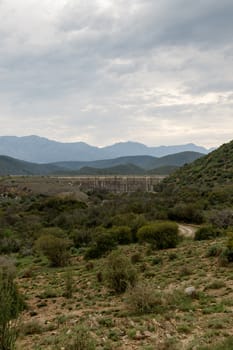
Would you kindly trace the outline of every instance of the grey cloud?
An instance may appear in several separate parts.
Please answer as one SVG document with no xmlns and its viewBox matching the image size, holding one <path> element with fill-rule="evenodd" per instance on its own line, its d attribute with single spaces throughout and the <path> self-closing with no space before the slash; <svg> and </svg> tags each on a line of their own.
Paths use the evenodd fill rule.
<svg viewBox="0 0 233 350">
<path fill-rule="evenodd" d="M 187 142 L 187 135 L 198 141 L 198 135 L 206 132 L 207 124 L 211 122 L 213 138 L 209 137 L 208 144 L 218 138 L 217 131 L 221 130 L 224 139 L 233 128 L 233 123 L 229 117 L 232 100 L 230 99 L 233 89 L 233 48 L 232 44 L 233 24 L 233 3 L 229 0 L 208 0 L 202 1 L 172 0 L 160 0 L 108 1 L 108 6 L 101 7 L 98 1 L 91 0 L 85 1 L 71 1 L 58 11 L 50 21 L 41 17 L 42 34 L 38 32 L 36 24 L 28 33 L 29 26 L 25 24 L 24 30 L 20 33 L 20 21 L 27 21 L 28 14 L 17 17 L 4 27 L 4 22 L 0 23 L 0 67 L 0 118 L 5 120 L 5 130 L 10 130 L 10 124 L 15 126 L 17 133 L 36 133 L 47 136 L 53 131 L 61 139 L 79 139 L 96 144 L 109 143 L 118 139 L 136 139 L 153 144 L 153 135 L 157 135 L 154 144 L 158 144 L 162 138 L 174 143 L 177 138 L 179 143 L 182 136 Z M 220 129 L 217 119 L 220 114 L 226 121 L 227 131 Z M 19 2 L 11 0 L 11 6 L 20 7 Z M 37 26 L 41 20 L 37 17 Z"/>
</svg>

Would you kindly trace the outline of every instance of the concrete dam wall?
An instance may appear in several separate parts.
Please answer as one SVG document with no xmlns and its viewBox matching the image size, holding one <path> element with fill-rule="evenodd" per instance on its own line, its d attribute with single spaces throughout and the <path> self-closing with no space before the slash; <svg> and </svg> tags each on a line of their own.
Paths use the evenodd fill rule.
<svg viewBox="0 0 233 350">
<path fill-rule="evenodd" d="M 132 192 L 138 191 L 149 192 L 153 192 L 156 185 L 163 180 L 165 176 L 120 176 L 86 176 L 71 176 L 70 177 L 64 176 L 21 176 L 7 177 L 0 182 L 0 197 L 4 198 L 10 195 L 19 196 L 26 194 L 32 194 L 55 195 L 63 193 L 64 194 L 72 194 L 95 190 L 104 190 L 115 193 Z"/>
<path fill-rule="evenodd" d="M 154 186 L 164 179 L 165 176 L 79 176 L 81 177 L 76 177 L 74 182 L 76 186 L 78 185 L 80 190 L 86 191 L 87 190 L 106 190 L 112 192 L 118 193 L 127 192 L 133 192 L 137 191 L 154 192 Z"/>
</svg>

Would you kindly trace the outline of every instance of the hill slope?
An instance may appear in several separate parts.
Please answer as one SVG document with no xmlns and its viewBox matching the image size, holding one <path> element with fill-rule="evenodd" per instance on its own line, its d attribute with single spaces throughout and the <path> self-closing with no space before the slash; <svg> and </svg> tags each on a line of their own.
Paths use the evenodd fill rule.
<svg viewBox="0 0 233 350">
<path fill-rule="evenodd" d="M 48 175 L 50 174 L 59 172 L 61 169 L 58 167 L 53 165 L 45 164 L 37 164 L 23 161 L 6 156 L 0 156 L 0 176 L 11 175 Z"/>
<path fill-rule="evenodd" d="M 211 205 L 218 205 L 222 203 L 228 203 L 230 206 L 233 205 L 233 140 L 230 143 L 224 144 L 216 150 L 190 164 L 184 166 L 165 179 L 162 185 L 162 191 L 169 193 L 176 198 L 189 201 L 201 200 Z"/>
<path fill-rule="evenodd" d="M 118 166 L 126 165 L 131 164 L 137 167 L 143 168 L 145 170 L 150 170 L 166 166 L 174 166 L 179 167 L 185 164 L 185 163 L 189 163 L 203 156 L 203 154 L 195 152 L 182 152 L 176 154 L 165 156 L 160 158 L 149 156 L 133 156 L 121 157 L 113 159 L 109 159 L 87 162 L 60 162 L 54 163 L 54 165 L 73 171 L 79 170 L 84 167 L 100 169 L 110 168 Z"/>
</svg>

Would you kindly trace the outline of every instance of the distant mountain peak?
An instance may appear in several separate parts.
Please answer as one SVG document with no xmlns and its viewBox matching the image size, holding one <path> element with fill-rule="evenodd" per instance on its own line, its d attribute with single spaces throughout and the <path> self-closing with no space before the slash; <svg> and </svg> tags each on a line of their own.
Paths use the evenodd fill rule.
<svg viewBox="0 0 233 350">
<path fill-rule="evenodd" d="M 31 162 L 42 163 L 46 163 L 64 161 L 91 161 L 116 158 L 118 157 L 133 156 L 142 156 L 146 155 L 156 157 L 160 157 L 181 152 L 189 151 L 207 154 L 209 150 L 203 147 L 191 143 L 183 145 L 165 146 L 150 147 L 136 141 L 121 141 L 112 145 L 101 147 L 92 146 L 82 141 L 74 142 L 61 142 L 48 139 L 47 138 L 35 135 L 29 135 L 21 137 L 13 136 L 0 136 L 0 154 L 7 155 L 11 157 Z"/>
</svg>

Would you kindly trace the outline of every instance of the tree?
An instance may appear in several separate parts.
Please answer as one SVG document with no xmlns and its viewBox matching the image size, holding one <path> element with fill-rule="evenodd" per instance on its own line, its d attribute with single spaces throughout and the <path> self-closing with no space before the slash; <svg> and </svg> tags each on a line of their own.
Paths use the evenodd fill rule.
<svg viewBox="0 0 233 350">
<path fill-rule="evenodd" d="M 52 266 L 57 267 L 62 267 L 67 265 L 69 260 L 68 246 L 69 248 L 70 244 L 70 243 L 67 239 L 54 236 L 55 235 L 47 234 L 47 235 L 43 235 L 37 239 L 36 244 L 35 242 L 36 249 L 42 252 L 50 261 Z"/>
</svg>

